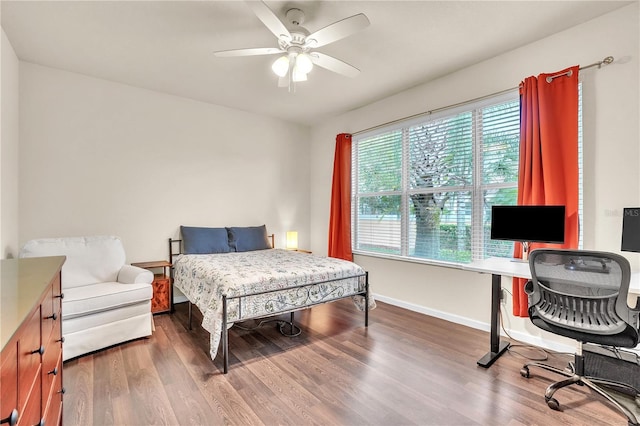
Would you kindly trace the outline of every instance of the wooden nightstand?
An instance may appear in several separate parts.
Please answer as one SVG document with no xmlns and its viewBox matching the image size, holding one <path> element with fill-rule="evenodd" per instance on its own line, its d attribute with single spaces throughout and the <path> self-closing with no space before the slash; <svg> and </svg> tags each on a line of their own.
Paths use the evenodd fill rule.
<svg viewBox="0 0 640 426">
<path fill-rule="evenodd" d="M 172 285 L 169 274 L 167 276 L 167 269 L 172 266 L 170 262 L 162 260 L 163 261 L 155 261 L 132 263 L 132 266 L 136 266 L 142 268 L 152 270 L 162 269 L 161 273 L 154 273 L 153 288 L 153 297 L 151 303 L 151 310 L 153 314 L 168 312 L 170 312 L 172 307 Z"/>
</svg>

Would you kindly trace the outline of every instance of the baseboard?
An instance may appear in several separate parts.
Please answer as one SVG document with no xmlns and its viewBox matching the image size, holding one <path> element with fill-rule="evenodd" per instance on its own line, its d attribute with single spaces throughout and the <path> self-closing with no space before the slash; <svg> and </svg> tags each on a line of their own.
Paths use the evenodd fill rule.
<svg viewBox="0 0 640 426">
<path fill-rule="evenodd" d="M 174 295 L 173 300 L 174 304 L 188 302 L 188 300 L 186 296 L 182 295 Z"/>
<path fill-rule="evenodd" d="M 490 324 L 450 313 L 429 308 L 380 295 L 373 294 L 375 300 L 383 302 L 409 310 L 445 320 L 453 323 L 488 332 L 490 331 Z M 574 353 L 577 346 L 544 340 L 543 338 L 514 330 L 507 330 L 511 338 L 525 344 L 531 345 L 558 352 Z M 508 337 L 505 333 L 501 330 L 501 335 Z"/>
<path fill-rule="evenodd" d="M 474 320 L 468 318 L 429 308 L 380 295 L 373 294 L 374 299 L 383 302 L 412 311 L 449 321 L 454 323 L 489 332 L 490 330 L 490 324 Z"/>
</svg>

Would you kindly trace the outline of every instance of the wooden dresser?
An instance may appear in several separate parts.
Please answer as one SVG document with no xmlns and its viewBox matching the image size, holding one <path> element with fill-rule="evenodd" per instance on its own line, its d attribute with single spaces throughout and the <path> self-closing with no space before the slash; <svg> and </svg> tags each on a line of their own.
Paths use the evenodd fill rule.
<svg viewBox="0 0 640 426">
<path fill-rule="evenodd" d="M 3 260 L 0 264 L 1 279 L 0 284 L 0 420 L 3 424 L 38 425 L 54 426 L 62 424 L 62 396 L 64 392 L 62 377 L 62 364 L 61 303 L 61 269 L 65 260 L 64 256 Z"/>
</svg>

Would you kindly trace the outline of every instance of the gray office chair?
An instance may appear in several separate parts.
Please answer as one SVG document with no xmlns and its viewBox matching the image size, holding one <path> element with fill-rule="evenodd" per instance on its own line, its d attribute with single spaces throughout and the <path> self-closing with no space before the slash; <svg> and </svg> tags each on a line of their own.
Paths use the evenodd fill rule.
<svg viewBox="0 0 640 426">
<path fill-rule="evenodd" d="M 605 398 L 627 417 L 629 425 L 639 425 L 640 418 L 605 390 L 613 390 L 635 398 L 636 405 L 640 403 L 640 391 L 631 385 L 598 378 L 585 376 L 582 348 L 583 342 L 614 347 L 632 348 L 638 345 L 640 302 L 634 310 L 628 306 L 627 300 L 630 278 L 630 264 L 624 257 L 612 253 L 578 250 L 539 249 L 530 253 L 529 262 L 532 278 L 525 286 L 529 301 L 528 315 L 534 325 L 549 332 L 577 340 L 578 346 L 573 363 L 565 370 L 537 362 L 526 363 L 521 370 L 521 376 L 530 378 L 529 367 L 534 366 L 563 375 L 565 379 L 552 384 L 546 389 L 545 400 L 550 408 L 559 410 L 559 402 L 552 396 L 559 389 L 572 384 L 585 385 Z"/>
</svg>

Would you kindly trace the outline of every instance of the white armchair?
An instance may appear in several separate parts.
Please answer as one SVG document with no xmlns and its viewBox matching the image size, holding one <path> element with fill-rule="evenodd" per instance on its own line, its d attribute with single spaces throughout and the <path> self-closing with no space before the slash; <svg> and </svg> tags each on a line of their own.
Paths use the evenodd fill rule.
<svg viewBox="0 0 640 426">
<path fill-rule="evenodd" d="M 153 274 L 147 270 L 125 264 L 125 252 L 121 240 L 114 236 L 94 236 L 90 237 L 50 238 L 32 240 L 26 243 L 20 253 L 19 257 L 38 257 L 60 255 L 67 256 L 62 269 L 62 334 L 65 340 L 63 347 L 63 359 L 65 360 L 126 341 L 151 335 L 153 326 L 152 321 L 151 306 Z"/>
</svg>

